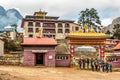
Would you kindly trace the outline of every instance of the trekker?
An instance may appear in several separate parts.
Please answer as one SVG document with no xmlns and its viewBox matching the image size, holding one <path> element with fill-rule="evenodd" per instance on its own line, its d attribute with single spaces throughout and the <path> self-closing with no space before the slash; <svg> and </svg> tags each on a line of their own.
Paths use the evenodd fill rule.
<svg viewBox="0 0 120 80">
<path fill-rule="evenodd" d="M 79 64 L 77 59 L 77 63 L 75 59 L 75 61 L 75 66 L 78 70 L 79 68 Z"/>
<path fill-rule="evenodd" d="M 71 60 L 72 64 L 71 62 L 72 66 L 70 67 L 74 67 L 75 65 L 75 58 L 72 58 L 72 62 Z"/>
<path fill-rule="evenodd" d="M 103 60 L 101 63 L 102 72 L 104 72 L 104 70 L 105 64 Z"/>
<path fill-rule="evenodd" d="M 78 61 L 79 67 L 81 70 L 82 59 L 80 57 Z"/>
<path fill-rule="evenodd" d="M 107 61 L 105 65 L 106 65 L 106 71 L 108 74 L 109 69 L 109 65 Z"/>
<path fill-rule="evenodd" d="M 92 57 L 90 62 L 91 64 L 91 68 L 93 72 L 94 70 L 94 61 Z"/>
<path fill-rule="evenodd" d="M 87 65 L 87 69 L 89 69 L 89 58 L 87 58 L 86 61 Z"/>
<path fill-rule="evenodd" d="M 98 69 L 100 72 L 101 66 L 101 62 L 98 62 Z"/>
<path fill-rule="evenodd" d="M 111 73 L 112 71 L 112 61 L 110 61 L 109 64 L 109 69 Z"/>
<path fill-rule="evenodd" d="M 85 69 L 85 59 L 82 60 L 83 64 L 83 69 Z"/>
<path fill-rule="evenodd" d="M 94 62 L 95 68 L 95 70 L 98 71 L 98 66 L 99 64 L 97 59 L 95 59 L 95 64 Z"/>
</svg>

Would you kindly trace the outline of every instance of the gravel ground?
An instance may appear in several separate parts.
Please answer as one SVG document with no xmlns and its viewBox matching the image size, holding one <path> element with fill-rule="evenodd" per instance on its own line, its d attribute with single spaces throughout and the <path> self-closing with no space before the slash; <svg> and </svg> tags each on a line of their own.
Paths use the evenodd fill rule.
<svg viewBox="0 0 120 80">
<path fill-rule="evenodd" d="M 23 66 L 6 66 L 0 65 L 0 80 L 120 80 L 120 72 L 118 71 L 108 72 L 110 73 L 102 72 L 93 72 L 89 70 L 79 70 L 75 68 L 61 67 L 55 67 L 57 68 L 49 67 L 37 66 L 33 67 Z"/>
</svg>

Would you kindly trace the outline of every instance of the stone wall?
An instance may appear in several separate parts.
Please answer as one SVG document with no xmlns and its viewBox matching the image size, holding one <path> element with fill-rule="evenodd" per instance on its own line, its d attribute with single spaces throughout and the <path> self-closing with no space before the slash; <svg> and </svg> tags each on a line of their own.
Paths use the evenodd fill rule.
<svg viewBox="0 0 120 80">
<path fill-rule="evenodd" d="M 56 60 L 56 66 L 59 67 L 69 67 L 70 65 L 70 61 L 68 60 Z"/>
<path fill-rule="evenodd" d="M 119 69 L 120 65 L 120 59 L 116 60 L 118 61 L 113 61 L 112 64 L 113 67 L 118 67 Z"/>
<path fill-rule="evenodd" d="M 35 54 L 37 53 L 32 53 L 32 51 L 24 51 L 24 56 L 23 65 L 34 66 L 36 65 L 36 59 Z M 44 65 L 47 66 L 51 67 L 55 67 L 55 51 L 54 50 L 50 50 L 52 51 L 47 51 L 49 52 L 45 53 L 45 61 Z M 42 54 L 42 53 L 41 52 L 41 54 Z"/>
<path fill-rule="evenodd" d="M 56 54 L 55 50 L 50 50 L 52 51 L 48 51 L 45 55 L 45 66 L 54 67 L 55 67 L 55 52 Z"/>
<path fill-rule="evenodd" d="M 24 51 L 24 56 L 23 65 L 25 65 L 34 66 L 35 64 L 35 54 L 32 53 L 32 51 Z"/>
<path fill-rule="evenodd" d="M 56 66 L 61 67 L 69 67 L 70 65 L 70 55 L 68 54 L 60 54 L 58 55 L 57 53 L 56 57 Z M 60 57 L 59 60 L 57 57 Z M 68 57 L 66 60 L 65 57 Z"/>
<path fill-rule="evenodd" d="M 3 56 L 4 54 L 4 43 L 1 39 L 0 41 L 0 56 Z"/>
<path fill-rule="evenodd" d="M 21 55 L 17 54 L 19 55 L 11 54 L 9 55 L 0 56 L 0 64 L 5 65 L 21 65 L 23 62 L 23 57 L 22 59 L 23 55 Z"/>
<path fill-rule="evenodd" d="M 23 60 L 23 65 L 30 65 L 30 66 L 35 66 L 36 65 L 36 55 L 35 55 L 36 53 L 32 52 L 32 50 L 47 50 L 47 52 L 46 53 L 44 53 L 45 54 L 45 60 L 44 60 L 44 64 L 45 66 L 55 67 L 55 53 L 57 53 L 55 52 L 55 47 L 54 46 L 35 46 L 33 47 L 31 46 L 31 47 L 24 47 L 24 60 Z M 37 52 L 38 54 L 39 52 Z M 43 54 L 43 53 L 42 54 Z"/>
</svg>

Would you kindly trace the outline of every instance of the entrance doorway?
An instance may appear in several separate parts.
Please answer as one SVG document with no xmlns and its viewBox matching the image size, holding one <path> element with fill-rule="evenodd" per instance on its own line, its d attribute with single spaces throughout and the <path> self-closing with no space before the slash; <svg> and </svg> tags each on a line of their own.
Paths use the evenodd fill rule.
<svg viewBox="0 0 120 80">
<path fill-rule="evenodd" d="M 44 54 L 43 53 L 39 53 L 41 54 L 36 53 L 36 64 L 40 64 L 43 65 L 44 63 Z"/>
<path fill-rule="evenodd" d="M 95 48 L 97 46 L 75 46 L 75 52 L 74 56 L 84 58 L 98 58 L 99 51 Z"/>
</svg>

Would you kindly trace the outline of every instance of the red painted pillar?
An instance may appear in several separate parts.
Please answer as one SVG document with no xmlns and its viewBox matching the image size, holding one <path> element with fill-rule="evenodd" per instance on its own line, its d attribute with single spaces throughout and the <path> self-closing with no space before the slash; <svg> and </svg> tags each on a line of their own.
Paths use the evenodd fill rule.
<svg viewBox="0 0 120 80">
<path fill-rule="evenodd" d="M 70 50 L 71 60 L 74 56 L 74 46 L 72 45 L 70 45 Z"/>
<path fill-rule="evenodd" d="M 70 67 L 72 67 L 72 60 L 74 57 L 74 46 L 72 45 L 70 45 L 69 49 L 70 47 L 69 51 L 70 49 Z"/>
<path fill-rule="evenodd" d="M 104 45 L 101 45 L 100 48 L 100 59 L 104 60 Z"/>
</svg>

